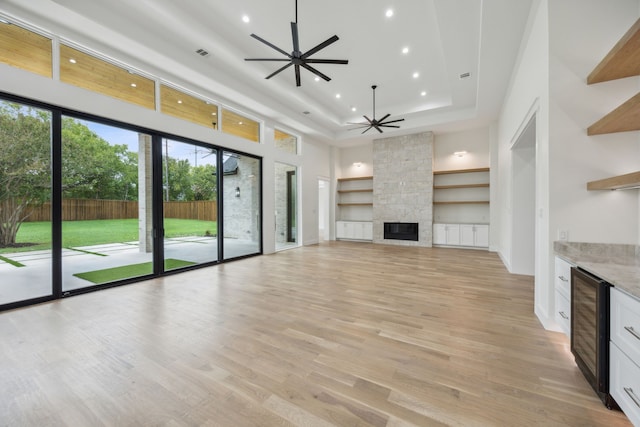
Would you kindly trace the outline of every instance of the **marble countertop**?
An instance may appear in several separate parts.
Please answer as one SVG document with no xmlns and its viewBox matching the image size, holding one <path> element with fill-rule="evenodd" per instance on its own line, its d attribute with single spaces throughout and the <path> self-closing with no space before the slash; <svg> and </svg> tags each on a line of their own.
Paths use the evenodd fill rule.
<svg viewBox="0 0 640 427">
<path fill-rule="evenodd" d="M 640 299 L 640 246 L 633 245 L 588 243 L 556 241 L 554 245 L 554 251 L 556 255 L 600 278 L 607 281 L 614 286 Z"/>
</svg>

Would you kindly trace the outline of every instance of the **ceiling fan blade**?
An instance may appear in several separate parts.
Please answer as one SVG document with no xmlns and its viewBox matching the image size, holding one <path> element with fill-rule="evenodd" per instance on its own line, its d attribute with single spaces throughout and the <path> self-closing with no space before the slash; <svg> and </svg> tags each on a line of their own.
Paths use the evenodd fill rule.
<svg viewBox="0 0 640 427">
<path fill-rule="evenodd" d="M 281 72 L 292 65 L 292 62 L 289 62 L 289 63 L 282 67 L 277 70 L 271 74 L 266 77 L 265 79 L 269 79 L 277 74 Z"/>
<path fill-rule="evenodd" d="M 298 32 L 297 23 L 293 22 L 291 22 L 291 28 L 293 44 L 293 52 L 299 52 L 299 43 Z"/>
<path fill-rule="evenodd" d="M 307 63 L 311 63 L 332 64 L 348 64 L 348 60 L 342 60 L 322 59 L 305 59 L 306 64 Z"/>
<path fill-rule="evenodd" d="M 347 122 L 346 124 L 353 125 L 357 125 L 366 126 L 370 125 L 368 123 L 360 122 Z"/>
<path fill-rule="evenodd" d="M 364 130 L 361 134 L 364 134 L 365 133 L 373 127 L 374 126 L 369 126 L 368 128 Z"/>
<path fill-rule="evenodd" d="M 362 116 L 369 122 L 369 125 L 370 123 L 373 127 L 373 121 L 370 119 L 365 115 Z"/>
<path fill-rule="evenodd" d="M 252 33 L 251 36 L 252 37 L 265 44 L 275 50 L 283 54 L 289 58 L 293 57 L 288 53 L 269 42 L 265 40 L 257 35 Z"/>
<path fill-rule="evenodd" d="M 383 122 L 386 118 L 390 116 L 390 114 L 388 114 L 386 115 L 377 121 L 380 123 Z"/>
<path fill-rule="evenodd" d="M 300 67 L 299 65 L 295 65 L 295 72 L 296 82 L 296 86 L 301 86 L 300 73 Z"/>
<path fill-rule="evenodd" d="M 282 62 L 286 61 L 290 62 L 292 60 L 288 58 L 245 58 L 245 61 L 282 61 Z"/>
<path fill-rule="evenodd" d="M 379 125 L 376 125 L 374 126 L 376 130 L 380 133 L 384 133 L 383 132 L 380 128 Z"/>
<path fill-rule="evenodd" d="M 406 120 L 403 118 L 401 119 L 393 120 L 385 122 L 384 124 L 394 123 Z"/>
<path fill-rule="evenodd" d="M 378 126 L 384 127 L 395 128 L 400 128 L 400 126 L 394 125 L 379 124 Z"/>
<path fill-rule="evenodd" d="M 330 81 L 332 79 L 327 76 L 316 69 L 310 66 L 303 62 L 303 63 L 300 64 L 301 66 L 315 74 L 320 77 L 326 81 Z"/>
<path fill-rule="evenodd" d="M 338 36 L 336 35 L 335 35 L 321 43 L 303 54 L 300 59 L 305 59 L 322 49 L 335 42 L 339 40 Z"/>
</svg>

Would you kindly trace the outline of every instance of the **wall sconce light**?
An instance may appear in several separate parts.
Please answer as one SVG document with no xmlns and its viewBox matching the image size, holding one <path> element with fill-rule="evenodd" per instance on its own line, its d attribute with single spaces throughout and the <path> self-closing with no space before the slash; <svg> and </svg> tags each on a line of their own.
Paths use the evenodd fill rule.
<svg viewBox="0 0 640 427">
<path fill-rule="evenodd" d="M 354 162 L 353 165 L 359 168 L 360 167 L 362 166 L 362 163 L 360 162 Z"/>
<path fill-rule="evenodd" d="M 457 151 L 453 153 L 454 155 L 458 157 L 462 157 L 467 154 L 467 151 Z"/>
<path fill-rule="evenodd" d="M 235 197 L 239 198 L 240 196 L 240 187 L 236 187 L 235 192 Z"/>
</svg>

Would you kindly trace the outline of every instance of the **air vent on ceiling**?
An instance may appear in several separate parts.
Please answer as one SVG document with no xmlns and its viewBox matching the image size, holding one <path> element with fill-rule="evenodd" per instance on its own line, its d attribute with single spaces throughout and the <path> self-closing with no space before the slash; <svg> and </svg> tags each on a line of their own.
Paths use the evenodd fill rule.
<svg viewBox="0 0 640 427">
<path fill-rule="evenodd" d="M 459 79 L 464 79 L 470 77 L 470 72 L 465 72 L 467 73 L 463 73 L 459 75 Z"/>
<path fill-rule="evenodd" d="M 209 52 L 201 48 L 199 49 L 197 49 L 196 52 L 197 53 L 201 56 L 205 57 L 209 55 Z"/>
</svg>

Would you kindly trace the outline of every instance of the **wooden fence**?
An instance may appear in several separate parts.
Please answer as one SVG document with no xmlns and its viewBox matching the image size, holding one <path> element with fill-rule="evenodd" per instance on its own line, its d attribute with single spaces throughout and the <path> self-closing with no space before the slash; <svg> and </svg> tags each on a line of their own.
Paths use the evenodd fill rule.
<svg viewBox="0 0 640 427">
<path fill-rule="evenodd" d="M 62 199 L 62 211 L 63 221 L 117 219 L 138 219 L 138 201 L 84 199 Z M 217 221 L 217 201 L 195 201 L 185 202 L 177 201 L 175 202 L 164 202 L 164 218 L 192 219 L 210 221 Z M 33 208 L 33 212 L 25 222 L 51 221 L 51 206 L 49 202 Z"/>
</svg>

